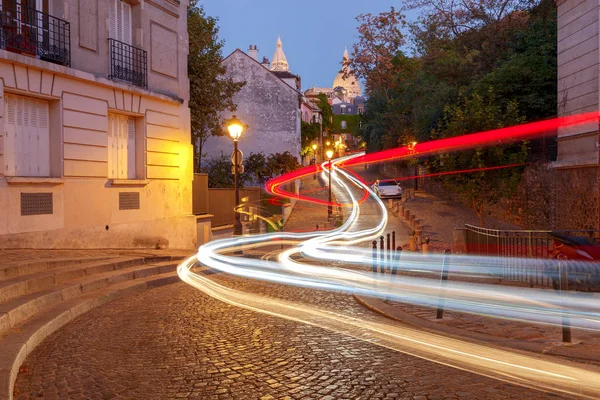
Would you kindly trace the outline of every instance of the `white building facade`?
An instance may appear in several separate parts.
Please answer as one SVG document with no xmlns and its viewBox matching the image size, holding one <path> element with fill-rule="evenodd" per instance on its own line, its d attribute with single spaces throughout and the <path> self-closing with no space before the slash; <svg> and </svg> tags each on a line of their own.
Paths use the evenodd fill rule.
<svg viewBox="0 0 600 400">
<path fill-rule="evenodd" d="M 154 247 L 189 248 L 196 244 L 196 221 L 191 212 L 192 153 L 188 104 L 189 88 L 187 73 L 187 0 L 29 0 L 27 9 L 23 0 L 4 0 L 0 10 L 3 23 L 0 44 L 0 93 L 3 103 L 0 112 L 0 248 L 105 248 Z"/>
</svg>

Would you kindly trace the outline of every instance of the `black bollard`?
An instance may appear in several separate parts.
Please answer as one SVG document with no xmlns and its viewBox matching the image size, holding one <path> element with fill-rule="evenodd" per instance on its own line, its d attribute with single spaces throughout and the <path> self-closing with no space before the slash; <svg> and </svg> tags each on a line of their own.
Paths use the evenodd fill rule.
<svg viewBox="0 0 600 400">
<path fill-rule="evenodd" d="M 387 234 L 386 251 L 387 255 L 386 259 L 388 264 L 386 269 L 390 269 L 391 263 L 392 254 L 391 253 L 392 248 L 390 247 L 391 245 L 391 234 L 389 233 Z"/>
<path fill-rule="evenodd" d="M 401 256 L 402 250 L 403 250 L 401 246 L 398 246 L 398 247 L 395 252 L 394 262 L 392 266 L 392 269 L 391 274 L 395 276 L 399 267 L 399 264 Z"/>
<path fill-rule="evenodd" d="M 390 248 L 395 249 L 396 249 L 396 245 L 395 236 L 396 236 L 395 231 L 392 231 L 392 247 Z"/>
<path fill-rule="evenodd" d="M 568 267 L 566 262 L 566 256 L 561 254 L 558 258 L 559 259 L 558 264 L 559 273 L 560 289 L 561 302 L 564 302 L 565 298 L 568 294 Z M 562 332 L 563 342 L 567 343 L 571 341 L 571 334 L 570 321 L 567 313 L 563 311 L 562 320 Z"/>
<path fill-rule="evenodd" d="M 443 290 L 445 286 L 445 282 L 447 281 L 448 277 L 448 273 L 449 259 L 451 251 L 450 249 L 445 249 L 444 255 L 441 274 L 440 289 L 440 295 L 439 299 L 437 312 L 436 319 L 442 319 L 444 311 L 444 295 Z"/>
<path fill-rule="evenodd" d="M 377 242 L 375 239 L 372 243 L 372 255 L 373 253 L 372 262 L 372 270 L 374 275 L 378 274 L 377 273 Z"/>
<path fill-rule="evenodd" d="M 384 250 L 385 252 L 384 243 L 384 235 L 380 236 L 380 242 L 379 261 L 379 266 L 380 264 L 379 272 L 383 274 L 385 271 L 385 261 Z"/>
</svg>

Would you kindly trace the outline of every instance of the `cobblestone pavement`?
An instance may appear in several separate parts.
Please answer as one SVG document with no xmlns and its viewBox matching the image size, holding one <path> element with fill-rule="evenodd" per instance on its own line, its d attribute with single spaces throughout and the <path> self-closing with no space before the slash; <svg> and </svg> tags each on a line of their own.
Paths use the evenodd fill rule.
<svg viewBox="0 0 600 400">
<path fill-rule="evenodd" d="M 182 282 L 122 298 L 91 311 L 51 336 L 27 358 L 16 383 L 17 399 L 160 399 L 183 398 L 214 399 L 271 399 L 276 398 L 311 399 L 359 399 L 392 398 L 421 400 L 430 399 L 541 399 L 557 397 L 457 370 L 318 328 L 233 307 L 210 298 Z M 261 283 L 223 276 L 217 279 L 248 291 L 327 305 L 362 316 L 368 313 L 345 294 L 318 292 Z"/>
</svg>

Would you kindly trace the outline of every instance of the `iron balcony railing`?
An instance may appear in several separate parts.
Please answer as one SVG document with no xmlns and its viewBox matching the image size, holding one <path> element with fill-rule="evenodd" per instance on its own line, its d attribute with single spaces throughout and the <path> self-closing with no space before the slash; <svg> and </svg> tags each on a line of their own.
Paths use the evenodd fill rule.
<svg viewBox="0 0 600 400">
<path fill-rule="evenodd" d="M 32 8 L 22 6 L 14 1 L 4 0 L 0 8 L 0 47 L 6 50 L 39 58 L 46 61 L 70 67 L 71 61 L 70 23 L 68 22 Z"/>
<path fill-rule="evenodd" d="M 147 87 L 147 52 L 143 50 L 114 39 L 109 38 L 110 64 L 110 73 L 109 78 L 119 80 L 126 81 L 138 86 L 145 88 Z"/>
</svg>

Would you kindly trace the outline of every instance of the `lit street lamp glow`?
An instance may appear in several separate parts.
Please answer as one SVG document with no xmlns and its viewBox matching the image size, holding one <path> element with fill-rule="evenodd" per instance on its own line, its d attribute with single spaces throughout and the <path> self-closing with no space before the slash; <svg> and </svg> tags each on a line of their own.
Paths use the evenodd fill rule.
<svg viewBox="0 0 600 400">
<path fill-rule="evenodd" d="M 228 129 L 230 135 L 235 142 L 239 139 L 241 135 L 244 128 L 243 127 L 242 123 L 238 120 L 236 116 L 234 115 L 230 121 L 229 121 L 227 129 Z"/>
<path fill-rule="evenodd" d="M 227 128 L 231 137 L 232 137 L 234 144 L 233 166 L 234 174 L 235 207 L 237 208 L 240 203 L 238 181 L 239 169 L 239 165 L 242 161 L 237 158 L 239 157 L 238 150 L 238 139 L 240 138 L 244 128 L 241 121 L 240 122 L 235 115 L 229 120 Z M 238 236 L 242 236 L 242 227 L 240 219 L 240 213 L 236 211 L 235 216 L 233 230 L 233 235 Z"/>
</svg>

